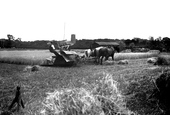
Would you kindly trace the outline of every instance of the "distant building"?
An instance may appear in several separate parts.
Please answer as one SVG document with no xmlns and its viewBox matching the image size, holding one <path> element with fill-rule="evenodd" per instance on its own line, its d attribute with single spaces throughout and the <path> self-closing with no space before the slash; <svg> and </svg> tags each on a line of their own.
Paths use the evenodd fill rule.
<svg viewBox="0 0 170 115">
<path fill-rule="evenodd" d="M 94 48 L 102 46 L 108 47 L 109 46 L 115 47 L 119 47 L 119 44 L 116 42 L 95 42 L 91 44 L 92 46 L 92 48 Z"/>
<path fill-rule="evenodd" d="M 68 45 L 71 46 L 75 44 L 76 42 L 76 38 L 75 34 L 71 34 L 71 41 L 64 40 L 60 41 L 58 41 L 58 45 L 60 46 L 64 46 Z"/>
<path fill-rule="evenodd" d="M 76 43 L 76 35 L 75 34 L 71 34 L 71 41 L 72 43 Z"/>
</svg>

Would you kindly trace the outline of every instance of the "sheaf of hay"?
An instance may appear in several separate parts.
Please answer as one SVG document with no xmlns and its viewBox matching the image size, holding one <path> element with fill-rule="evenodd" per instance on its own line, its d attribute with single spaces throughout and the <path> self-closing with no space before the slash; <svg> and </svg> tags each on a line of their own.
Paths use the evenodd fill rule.
<svg viewBox="0 0 170 115">
<path fill-rule="evenodd" d="M 126 105 L 124 101 L 124 97 L 121 94 L 121 93 L 117 87 L 119 85 L 117 81 L 113 80 L 112 75 L 108 74 L 104 74 L 104 77 L 99 80 L 99 81 L 95 83 L 90 86 L 89 84 L 84 87 L 78 88 L 68 88 L 64 89 L 56 90 L 53 92 L 49 92 L 48 91 L 47 96 L 42 102 L 43 107 L 40 111 L 40 114 L 49 115 L 47 114 L 64 115 L 70 114 L 93 115 L 100 115 L 115 114 L 122 113 L 127 115 L 131 113 L 133 113 L 132 112 L 126 109 Z"/>
</svg>

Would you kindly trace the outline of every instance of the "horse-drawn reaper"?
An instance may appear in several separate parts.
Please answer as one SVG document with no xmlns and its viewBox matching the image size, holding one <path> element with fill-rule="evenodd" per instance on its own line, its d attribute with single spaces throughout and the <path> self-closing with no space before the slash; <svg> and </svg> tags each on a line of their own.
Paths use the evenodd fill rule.
<svg viewBox="0 0 170 115">
<path fill-rule="evenodd" d="M 47 58 L 47 65 L 58 66 L 71 66 L 75 65 L 78 61 L 79 60 L 79 56 L 76 52 L 72 51 L 65 51 L 59 47 L 59 51 L 56 51 L 54 45 L 53 46 L 52 42 L 47 43 L 49 46 L 49 50 L 50 52 L 55 54 L 55 56 L 50 57 L 52 58 Z"/>
</svg>

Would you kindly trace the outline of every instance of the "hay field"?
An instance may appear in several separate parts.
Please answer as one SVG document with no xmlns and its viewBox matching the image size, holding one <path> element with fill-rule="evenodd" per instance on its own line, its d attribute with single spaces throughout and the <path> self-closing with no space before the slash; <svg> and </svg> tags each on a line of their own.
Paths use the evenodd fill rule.
<svg viewBox="0 0 170 115">
<path fill-rule="evenodd" d="M 5 50 L 1 50 L 0 53 L 0 62 L 7 63 L 23 64 L 34 65 L 38 64 L 42 64 L 45 59 L 50 57 L 54 55 L 47 50 L 10 50 L 12 51 L 8 50 L 7 51 Z"/>
<path fill-rule="evenodd" d="M 53 55 L 55 55 L 46 50 L 25 50 L 18 51 L 14 50 L 12 51 L 0 51 L 0 63 L 0 73 L 0 113 L 6 111 L 11 102 L 14 97 L 15 88 L 17 85 L 21 85 L 23 94 L 23 98 L 26 108 L 17 113 L 14 106 L 13 114 L 18 115 L 36 115 L 34 114 L 43 115 L 67 115 L 71 114 L 86 115 L 99 115 L 120 114 L 125 115 L 136 114 L 134 115 L 150 113 L 151 114 L 160 113 L 160 109 L 157 109 L 156 105 L 149 101 L 147 101 L 147 97 L 151 94 L 153 86 L 150 78 L 153 75 L 155 79 L 164 68 L 147 63 L 146 58 L 153 57 L 159 55 L 155 53 L 115 53 L 115 60 L 130 59 L 128 65 L 119 65 L 116 63 L 108 64 L 104 63 L 104 65 L 84 64 L 82 63 L 77 66 L 73 67 L 65 68 L 61 67 L 46 67 L 40 66 L 38 71 L 33 72 L 29 71 L 25 71 L 28 65 L 42 64 L 45 59 Z M 77 54 L 82 54 L 83 52 L 81 49 Z"/>
<path fill-rule="evenodd" d="M 11 63 L 18 64 L 35 65 L 41 65 L 45 63 L 46 58 L 48 58 L 54 55 L 55 54 L 51 53 L 47 50 L 13 50 L 9 51 L 11 50 L 5 51 L 7 50 L 1 50 L 0 53 L 0 62 L 3 63 Z M 126 59 L 138 59 L 145 58 L 154 57 L 158 56 L 158 53 L 153 52 L 150 52 L 146 53 L 115 53 L 115 57 L 114 55 L 116 61 Z M 84 55 L 84 50 L 73 50 L 75 51 L 79 54 L 77 55 Z"/>
<path fill-rule="evenodd" d="M 157 57 L 158 55 L 158 53 L 152 52 L 154 53 L 150 52 L 144 52 L 146 53 L 142 52 L 140 53 L 115 53 L 115 60 L 119 60 L 130 59 L 139 59 L 144 58 Z"/>
<path fill-rule="evenodd" d="M 111 114 L 130 115 L 147 115 L 145 114 L 154 115 L 159 115 L 161 111 L 156 105 L 154 100 L 150 101 L 146 99 L 151 94 L 154 87 L 151 81 L 151 78 L 156 79 L 162 71 L 164 69 L 170 67 L 165 67 L 155 66 L 151 64 L 148 64 L 146 59 L 131 59 L 127 65 L 120 65 L 116 64 L 108 65 L 80 65 L 77 67 L 71 67 L 67 68 L 59 67 L 41 67 L 40 65 L 39 71 L 33 72 L 27 71 L 23 71 L 26 65 L 20 65 L 0 63 L 0 113 L 7 110 L 8 107 L 14 97 L 15 88 L 18 84 L 21 85 L 22 97 L 24 101 L 25 107 L 18 113 L 14 110 L 13 115 L 69 115 L 73 114 L 84 115 L 107 115 Z"/>
</svg>

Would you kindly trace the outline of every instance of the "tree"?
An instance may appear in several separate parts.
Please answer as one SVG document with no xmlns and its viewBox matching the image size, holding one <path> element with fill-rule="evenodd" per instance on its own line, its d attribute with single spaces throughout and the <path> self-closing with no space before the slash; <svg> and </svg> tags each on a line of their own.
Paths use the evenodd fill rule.
<svg viewBox="0 0 170 115">
<path fill-rule="evenodd" d="M 135 44 L 133 42 L 129 44 L 129 47 L 133 53 L 135 46 Z"/>
<path fill-rule="evenodd" d="M 164 46 L 165 50 L 169 52 L 170 50 L 170 38 L 166 37 L 165 36 L 162 40 L 163 48 Z"/>
<path fill-rule="evenodd" d="M 126 45 L 127 46 L 131 43 L 133 42 L 129 39 L 125 40 L 124 42 Z"/>
<path fill-rule="evenodd" d="M 16 40 L 15 38 L 15 47 L 18 48 L 21 46 L 21 41 L 22 43 L 21 38 L 17 38 Z"/>
<path fill-rule="evenodd" d="M 126 49 L 126 43 L 125 45 L 124 41 L 120 41 L 118 42 L 119 44 L 119 50 L 121 51 Z"/>
<path fill-rule="evenodd" d="M 151 35 L 149 38 L 149 49 L 155 49 L 156 42 L 155 41 L 153 37 Z"/>
<path fill-rule="evenodd" d="M 14 43 L 14 36 L 9 34 L 6 36 L 8 37 L 7 48 L 11 48 Z"/>
</svg>

